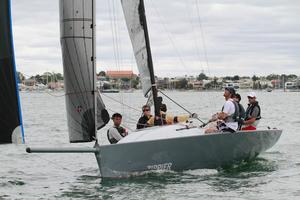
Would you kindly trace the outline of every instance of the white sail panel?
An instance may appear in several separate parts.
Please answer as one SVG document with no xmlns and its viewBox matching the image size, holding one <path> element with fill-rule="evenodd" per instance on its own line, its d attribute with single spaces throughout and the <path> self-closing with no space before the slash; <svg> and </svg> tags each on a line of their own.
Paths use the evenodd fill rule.
<svg viewBox="0 0 300 200">
<path fill-rule="evenodd" d="M 147 94 L 151 89 L 150 73 L 147 60 L 148 58 L 146 47 L 146 43 L 144 29 L 142 25 L 139 13 L 140 0 L 121 0 L 122 5 L 127 27 L 133 48 L 134 53 L 139 72 L 143 90 L 144 95 L 146 96 Z"/>
<path fill-rule="evenodd" d="M 60 0 L 60 19 L 61 43 L 63 60 L 66 101 L 67 116 L 70 142 L 88 142 L 95 139 L 96 126 L 95 121 L 96 99 L 99 99 L 97 101 L 99 112 L 103 109 L 105 110 L 104 105 L 100 97 L 95 95 L 95 68 L 94 29 L 95 23 L 93 18 L 94 14 L 94 0 Z M 104 120 L 98 120 L 100 124 L 97 123 L 97 127 L 101 127 L 105 125 Z"/>
</svg>

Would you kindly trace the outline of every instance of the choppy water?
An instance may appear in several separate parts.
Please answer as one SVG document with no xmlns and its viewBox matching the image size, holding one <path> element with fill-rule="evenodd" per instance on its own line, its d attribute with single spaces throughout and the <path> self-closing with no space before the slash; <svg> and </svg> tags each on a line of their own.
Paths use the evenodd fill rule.
<svg viewBox="0 0 300 200">
<path fill-rule="evenodd" d="M 261 127 L 273 127 L 282 128 L 284 132 L 279 141 L 274 147 L 250 163 L 245 163 L 225 169 L 211 170 L 195 170 L 178 173 L 173 172 L 165 173 L 153 173 L 138 177 L 122 180 L 101 181 L 96 161 L 93 154 L 29 154 L 25 153 L 25 146 L 69 146 L 67 133 L 64 97 L 56 97 L 43 93 L 24 93 L 21 96 L 26 139 L 27 145 L 0 145 L 0 199 L 202 199 L 206 198 L 215 199 L 300 199 L 300 111 L 299 107 L 300 93 L 266 92 L 257 93 L 262 107 L 263 120 L 260 124 Z M 219 110 L 223 102 L 222 92 L 166 92 L 173 98 L 190 110 L 199 114 L 204 121 L 214 112 Z M 108 108 L 123 113 L 127 113 L 125 117 L 127 126 L 133 129 L 134 123 L 141 113 L 124 107 L 104 96 L 103 98 Z M 111 94 L 107 95 L 136 108 L 140 107 L 145 101 L 140 92 L 135 93 Z M 173 104 L 168 103 L 169 111 L 176 114 L 185 112 Z M 101 139 L 101 143 L 107 143 L 105 136 L 106 131 L 102 130 L 98 134 Z M 93 146 L 92 142 L 85 144 L 72 144 L 71 146 Z M 62 95 L 62 93 L 52 93 L 52 95 Z M 242 96 L 246 96 L 246 92 L 241 92 Z M 244 98 L 242 103 L 246 103 Z"/>
</svg>

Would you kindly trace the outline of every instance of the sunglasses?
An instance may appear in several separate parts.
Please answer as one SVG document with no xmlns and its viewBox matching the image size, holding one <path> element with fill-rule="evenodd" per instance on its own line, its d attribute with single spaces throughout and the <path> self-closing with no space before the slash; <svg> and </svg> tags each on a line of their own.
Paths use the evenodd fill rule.
<svg viewBox="0 0 300 200">
<path fill-rule="evenodd" d="M 150 109 L 144 109 L 143 112 L 148 111 L 150 111 Z"/>
</svg>

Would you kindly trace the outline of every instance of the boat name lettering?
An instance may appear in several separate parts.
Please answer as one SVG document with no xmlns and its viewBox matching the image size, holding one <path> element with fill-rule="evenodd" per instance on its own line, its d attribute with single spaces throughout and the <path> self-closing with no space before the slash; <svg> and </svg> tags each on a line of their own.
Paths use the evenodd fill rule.
<svg viewBox="0 0 300 200">
<path fill-rule="evenodd" d="M 153 165 L 148 165 L 147 168 L 149 170 L 171 170 L 172 164 L 173 163 L 165 163 L 161 164 Z"/>
</svg>

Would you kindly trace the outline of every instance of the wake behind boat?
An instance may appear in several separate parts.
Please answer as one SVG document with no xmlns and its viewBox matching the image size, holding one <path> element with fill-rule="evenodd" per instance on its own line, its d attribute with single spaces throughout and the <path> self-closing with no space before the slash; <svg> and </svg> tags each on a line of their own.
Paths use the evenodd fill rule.
<svg viewBox="0 0 300 200">
<path fill-rule="evenodd" d="M 95 78 L 95 21 L 94 16 L 95 0 L 80 0 L 76 1 L 60 0 L 61 41 L 65 78 L 66 102 L 69 133 L 70 142 L 89 142 L 96 140 L 94 148 L 32 148 L 27 148 L 27 152 L 60 153 L 94 153 L 96 157 L 102 178 L 117 178 L 138 175 L 146 171 L 157 170 L 171 170 L 178 171 L 203 168 L 215 168 L 220 166 L 232 164 L 239 161 L 251 159 L 270 148 L 276 143 L 282 132 L 281 130 L 244 131 L 232 133 L 220 133 L 205 135 L 202 128 L 189 124 L 161 125 L 159 120 L 154 120 L 154 127 L 132 132 L 116 144 L 110 145 L 98 145 L 97 140 L 97 131 L 106 125 L 109 119 L 104 103 L 96 89 Z M 158 96 L 155 79 L 143 0 L 121 0 L 122 6 L 135 57 L 141 78 L 144 97 L 150 96 L 154 106 L 154 117 L 160 118 L 160 112 L 161 100 Z"/>
</svg>

